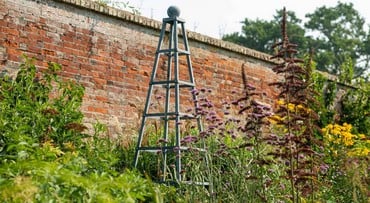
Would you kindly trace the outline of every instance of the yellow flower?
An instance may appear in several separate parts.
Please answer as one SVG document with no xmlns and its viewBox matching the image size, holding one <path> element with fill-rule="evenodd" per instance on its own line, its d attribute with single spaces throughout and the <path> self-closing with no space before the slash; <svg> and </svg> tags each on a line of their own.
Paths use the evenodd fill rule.
<svg viewBox="0 0 370 203">
<path fill-rule="evenodd" d="M 63 145 L 64 146 L 66 150 L 74 151 L 75 149 L 75 147 L 73 143 L 71 142 L 67 142 L 63 143 Z"/>
<path fill-rule="evenodd" d="M 370 149 L 361 147 L 357 147 L 353 149 L 347 153 L 350 156 L 362 156 L 367 157 L 370 153 Z"/>
<path fill-rule="evenodd" d="M 358 134 L 358 138 L 361 139 L 365 139 L 366 138 L 365 134 Z"/>
<path fill-rule="evenodd" d="M 352 134 L 353 125 L 346 123 L 341 124 L 343 125 L 335 124 L 330 124 L 323 128 L 322 129 L 325 144 L 330 148 L 331 153 L 335 156 L 339 153 L 343 154 L 347 154 L 349 156 L 370 156 L 370 140 L 366 139 L 366 134 Z"/>
<path fill-rule="evenodd" d="M 357 136 L 351 133 L 352 127 L 352 125 L 350 124 L 345 123 L 342 125 L 334 124 L 330 124 L 323 128 L 322 131 L 324 135 L 325 141 L 326 139 L 327 144 L 333 143 L 338 145 L 342 144 L 346 146 L 352 146 L 354 143 L 354 139 Z"/>
<path fill-rule="evenodd" d="M 295 111 L 295 105 L 290 103 L 289 102 L 288 107 L 289 111 Z"/>
<path fill-rule="evenodd" d="M 282 99 L 278 99 L 280 100 L 277 100 L 277 104 L 280 105 L 284 105 L 285 103 L 286 102 Z"/>
<path fill-rule="evenodd" d="M 59 147 L 55 147 L 53 143 L 51 142 L 53 141 L 47 141 L 43 143 L 42 147 L 47 150 L 47 151 L 52 153 L 56 155 L 57 156 L 63 155 L 64 153 Z"/>
</svg>

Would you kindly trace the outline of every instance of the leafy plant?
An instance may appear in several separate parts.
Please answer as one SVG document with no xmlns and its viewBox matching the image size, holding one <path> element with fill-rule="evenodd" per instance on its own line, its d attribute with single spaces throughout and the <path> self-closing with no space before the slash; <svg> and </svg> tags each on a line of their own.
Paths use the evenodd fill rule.
<svg viewBox="0 0 370 203">
<path fill-rule="evenodd" d="M 369 161 L 366 157 L 370 156 L 370 143 L 365 134 L 360 134 L 354 133 L 354 129 L 351 124 L 343 123 L 342 125 L 336 124 L 330 124 L 322 129 L 324 135 L 325 153 L 325 158 L 326 166 L 325 173 L 327 180 L 328 188 L 326 186 L 325 199 L 332 199 L 338 202 L 366 202 L 367 191 L 368 183 L 367 183 L 369 175 L 366 167 Z"/>
<path fill-rule="evenodd" d="M 15 78 L 11 78 L 6 75 L 0 79 L 0 163 L 0 199 L 5 202 L 64 202 L 72 200 L 78 202 L 136 202 L 140 201 L 165 202 L 164 198 L 169 199 L 176 192 L 170 187 L 156 185 L 149 180 L 143 178 L 135 172 L 121 169 L 123 164 L 119 161 L 124 150 L 118 143 L 100 135 L 104 128 L 101 124 L 96 124 L 94 136 L 83 133 L 86 128 L 82 123 L 83 115 L 80 111 L 84 90 L 82 86 L 71 81 L 66 81 L 60 78 L 57 73 L 61 68 L 58 64 L 50 63 L 47 70 L 39 71 L 27 56 L 24 63 L 20 65 L 20 70 Z"/>
<path fill-rule="evenodd" d="M 343 122 L 351 123 L 354 127 L 357 132 L 365 134 L 369 136 L 370 134 L 370 84 L 362 79 L 360 77 L 354 85 L 354 88 L 349 88 L 343 96 L 340 101 L 339 101 L 342 107 L 339 113 L 340 117 L 340 122 L 345 123 Z"/>
</svg>

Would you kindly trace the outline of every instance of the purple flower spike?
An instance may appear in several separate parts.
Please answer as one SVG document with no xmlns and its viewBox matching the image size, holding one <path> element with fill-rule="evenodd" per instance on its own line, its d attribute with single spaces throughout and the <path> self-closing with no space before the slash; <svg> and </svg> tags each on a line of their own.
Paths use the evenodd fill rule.
<svg viewBox="0 0 370 203">
<path fill-rule="evenodd" d="M 216 128 L 218 126 L 212 125 L 211 125 L 207 128 L 210 130 L 212 130 Z"/>
<path fill-rule="evenodd" d="M 208 107 L 208 103 L 202 103 L 201 106 L 204 107 Z"/>
<path fill-rule="evenodd" d="M 207 102 L 208 107 L 207 105 L 208 108 L 212 108 L 214 106 L 212 102 Z"/>
<path fill-rule="evenodd" d="M 157 95 L 156 98 L 157 100 L 162 99 L 162 96 L 161 95 Z"/>
<path fill-rule="evenodd" d="M 196 107 L 196 111 L 201 111 L 203 109 L 200 107 Z"/>
<path fill-rule="evenodd" d="M 200 137 L 204 138 L 204 136 L 205 138 L 207 134 L 204 130 L 203 132 L 200 132 Z"/>
<path fill-rule="evenodd" d="M 181 149 L 178 147 L 174 147 L 173 150 L 175 152 L 179 151 Z"/>
<path fill-rule="evenodd" d="M 329 168 L 329 165 L 325 164 L 321 164 L 323 165 L 320 165 L 320 172 L 324 174 L 326 173 Z"/>
<path fill-rule="evenodd" d="M 261 118 L 265 116 L 263 114 L 253 113 L 252 112 L 252 117 L 256 118 L 258 118 L 256 119 Z"/>
<path fill-rule="evenodd" d="M 192 92 L 190 93 L 194 94 L 198 93 L 198 90 L 196 89 L 194 89 L 190 91 Z"/>
<path fill-rule="evenodd" d="M 248 83 L 246 86 L 249 90 L 255 90 L 256 89 L 253 85 Z"/>
<path fill-rule="evenodd" d="M 267 117 L 271 116 L 273 114 L 270 112 L 266 112 L 265 115 Z"/>
<path fill-rule="evenodd" d="M 194 136 L 189 135 L 185 137 L 181 140 L 182 145 L 183 144 L 186 144 L 195 142 L 199 139 L 198 138 Z"/>
</svg>

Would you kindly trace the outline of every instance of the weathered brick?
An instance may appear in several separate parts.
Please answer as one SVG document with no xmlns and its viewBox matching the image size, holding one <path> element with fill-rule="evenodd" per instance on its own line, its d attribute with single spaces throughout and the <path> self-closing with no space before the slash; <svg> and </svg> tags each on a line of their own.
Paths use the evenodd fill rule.
<svg viewBox="0 0 370 203">
<path fill-rule="evenodd" d="M 97 118 L 109 126 L 110 132 L 117 133 L 122 128 L 111 122 L 112 116 L 123 123 L 138 123 L 138 113 L 143 107 L 147 92 L 159 37 L 160 22 L 113 9 L 105 9 L 89 1 L 51 0 L 1 0 L 0 5 L 0 69 L 5 66 L 16 66 L 22 59 L 20 54 L 25 53 L 37 59 L 36 64 L 41 67 L 46 67 L 48 61 L 59 62 L 63 67 L 62 76 L 79 82 L 85 86 L 86 93 L 82 107 L 86 122 L 94 122 Z M 189 32 L 188 36 L 191 50 L 194 75 L 197 86 L 213 89 L 212 98 L 219 100 L 232 98 L 231 90 L 242 90 L 241 68 L 244 63 L 248 81 L 269 95 L 264 102 L 272 102 L 277 90 L 267 85 L 279 78 L 268 68 L 273 65 L 268 55 L 195 33 Z M 180 79 L 185 80 L 189 79 L 186 58 L 180 56 Z M 165 78 L 167 58 L 163 57 L 159 61 L 158 74 L 156 78 L 161 79 Z M 190 101 L 184 93 L 180 98 L 186 105 L 190 105 Z M 165 41 L 163 47 L 168 46 L 168 41 Z M 76 7 L 76 3 L 80 6 L 87 8 Z"/>
<path fill-rule="evenodd" d="M 88 111 L 97 113 L 106 114 L 108 113 L 108 109 L 107 108 L 92 106 L 88 106 L 87 109 Z"/>
</svg>

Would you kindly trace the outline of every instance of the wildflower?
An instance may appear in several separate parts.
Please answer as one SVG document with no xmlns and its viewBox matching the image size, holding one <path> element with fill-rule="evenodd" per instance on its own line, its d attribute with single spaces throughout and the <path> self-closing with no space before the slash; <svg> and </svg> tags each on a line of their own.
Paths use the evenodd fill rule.
<svg viewBox="0 0 370 203">
<path fill-rule="evenodd" d="M 173 148 L 174 153 L 175 152 L 177 152 L 181 149 L 180 148 L 176 146 L 176 147 Z"/>
<path fill-rule="evenodd" d="M 358 138 L 361 139 L 365 139 L 366 138 L 365 134 L 358 134 Z"/>
<path fill-rule="evenodd" d="M 195 89 L 191 90 L 191 92 L 192 94 L 197 96 L 198 94 L 199 96 L 199 91 L 196 89 Z"/>
<path fill-rule="evenodd" d="M 64 143 L 63 144 L 64 148 L 67 150 L 71 151 L 75 151 L 75 147 L 73 143 L 71 142 L 66 142 Z"/>
<path fill-rule="evenodd" d="M 162 99 L 162 96 L 160 95 L 158 95 L 155 97 L 157 100 Z"/>
<path fill-rule="evenodd" d="M 207 107 L 210 108 L 212 108 L 214 106 L 212 102 L 208 101 L 207 103 Z"/>
<path fill-rule="evenodd" d="M 256 88 L 251 84 L 247 83 L 246 85 L 246 89 L 247 88 L 250 90 L 255 90 Z"/>
<path fill-rule="evenodd" d="M 192 108 L 187 108 L 186 111 L 188 113 L 192 111 Z"/>
<path fill-rule="evenodd" d="M 285 101 L 282 99 L 278 100 L 277 99 L 277 104 L 280 105 L 285 105 Z"/>
<path fill-rule="evenodd" d="M 181 143 L 185 144 L 194 142 L 198 140 L 198 138 L 197 137 L 188 135 L 189 136 L 184 137 L 181 141 Z"/>
<path fill-rule="evenodd" d="M 346 154 L 349 156 L 351 156 L 366 157 L 370 155 L 370 148 L 369 148 L 365 146 L 359 146 L 361 147 L 356 147 L 351 150 Z"/>
<path fill-rule="evenodd" d="M 328 170 L 329 169 L 329 165 L 325 164 L 321 164 L 320 167 L 320 172 L 323 174 L 325 174 Z"/>
</svg>

